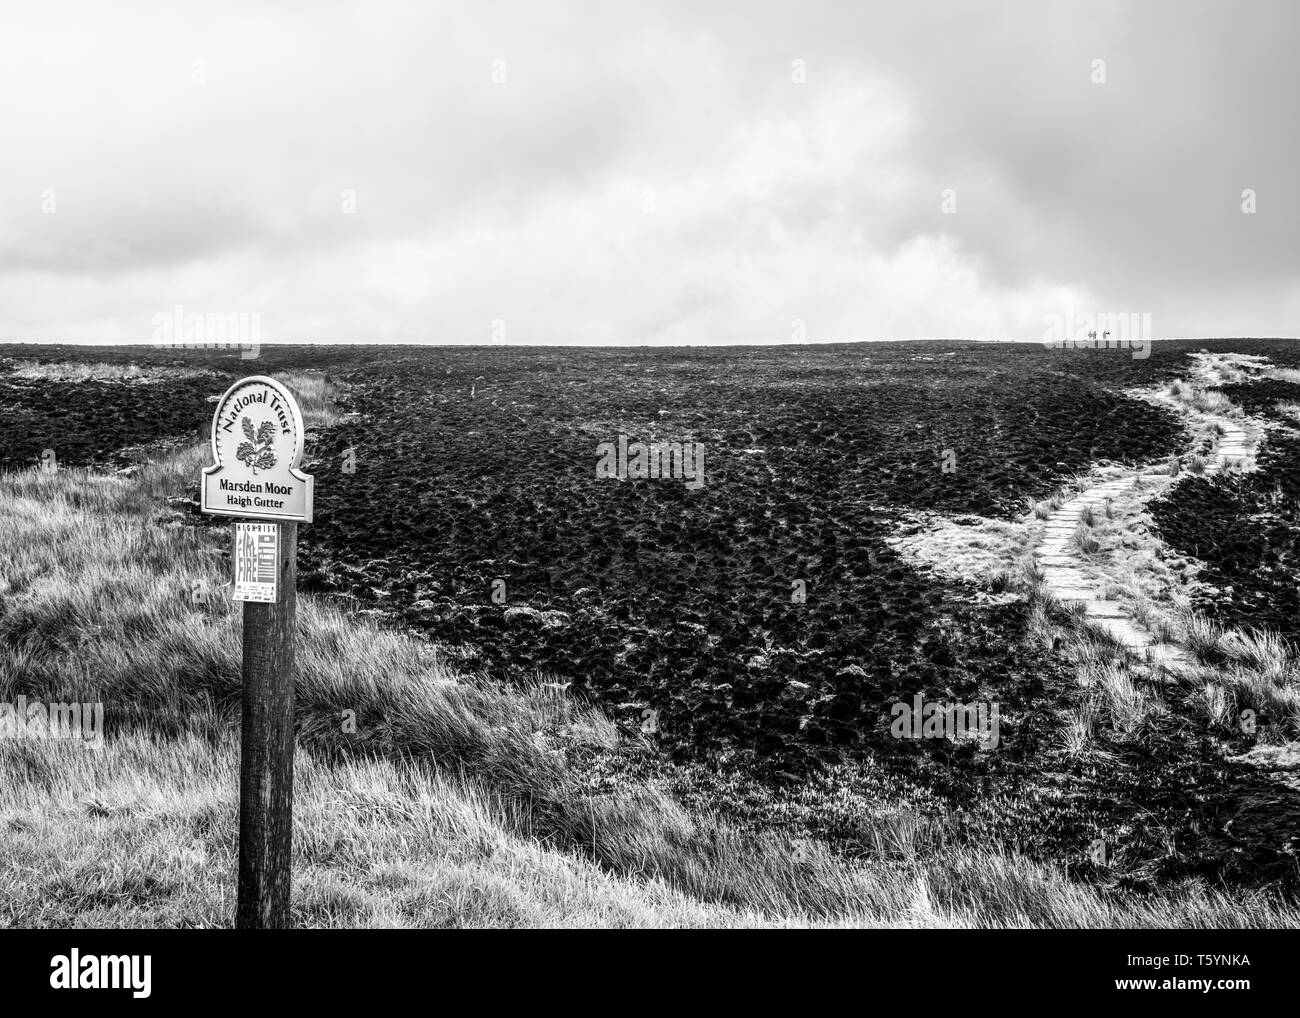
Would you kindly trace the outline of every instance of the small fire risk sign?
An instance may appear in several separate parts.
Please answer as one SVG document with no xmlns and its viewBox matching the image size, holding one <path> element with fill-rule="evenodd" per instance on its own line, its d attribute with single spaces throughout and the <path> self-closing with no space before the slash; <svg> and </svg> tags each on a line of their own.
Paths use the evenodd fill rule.
<svg viewBox="0 0 1300 1018">
<path fill-rule="evenodd" d="M 279 525 L 274 523 L 248 522 L 235 523 L 235 541 L 234 564 L 235 570 L 233 600 L 263 603 L 278 603 Z"/>
</svg>

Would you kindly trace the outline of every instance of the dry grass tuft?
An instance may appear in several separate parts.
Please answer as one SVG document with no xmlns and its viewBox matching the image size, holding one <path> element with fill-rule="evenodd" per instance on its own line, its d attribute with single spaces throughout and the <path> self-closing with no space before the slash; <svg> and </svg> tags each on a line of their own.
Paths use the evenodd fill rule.
<svg viewBox="0 0 1300 1018">
<path fill-rule="evenodd" d="M 336 406 L 337 388 L 325 373 L 310 371 L 286 371 L 276 376 L 295 396 L 303 413 L 305 425 L 310 426 L 331 427 L 343 419 L 343 415 Z"/>
<path fill-rule="evenodd" d="M 108 381 L 160 382 L 182 378 L 193 378 L 214 375 L 210 370 L 175 366 L 140 366 L 133 364 L 90 363 L 74 362 L 44 362 L 29 360 L 14 361 L 9 377 L 30 380 L 71 382 Z"/>
<path fill-rule="evenodd" d="M 1072 537 L 1072 542 L 1081 554 L 1088 556 L 1097 555 L 1101 550 L 1101 545 L 1091 528 L 1087 523 L 1081 520 Z"/>
</svg>

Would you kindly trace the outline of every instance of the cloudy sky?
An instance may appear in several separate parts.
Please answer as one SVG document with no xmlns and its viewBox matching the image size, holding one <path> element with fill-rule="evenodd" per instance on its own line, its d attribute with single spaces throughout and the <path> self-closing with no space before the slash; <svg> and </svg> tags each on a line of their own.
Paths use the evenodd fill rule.
<svg viewBox="0 0 1300 1018">
<path fill-rule="evenodd" d="M 160 313 L 258 314 L 262 342 L 766 343 L 923 337 L 1042 339 L 1048 314 L 1149 312 L 1154 336 L 1300 336 L 1300 60 L 1300 3 L 1264 2 L 798 2 L 358 2 L 63 3 L 5 4 L 0 29 L 0 340 L 151 342 Z"/>
</svg>

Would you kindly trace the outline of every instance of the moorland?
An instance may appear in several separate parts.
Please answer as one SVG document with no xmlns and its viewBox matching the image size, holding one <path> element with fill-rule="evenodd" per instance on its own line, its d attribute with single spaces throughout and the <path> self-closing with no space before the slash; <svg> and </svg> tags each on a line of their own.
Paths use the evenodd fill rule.
<svg viewBox="0 0 1300 1018">
<path fill-rule="evenodd" d="M 238 690 L 238 616 L 221 593 L 229 573 L 229 523 L 197 512 L 197 479 L 215 398 L 238 376 L 275 374 L 299 394 L 309 421 L 305 469 L 316 476 L 316 522 L 301 528 L 298 569 L 305 610 L 299 699 L 305 924 L 837 923 L 943 925 L 1295 925 L 1300 824 L 1291 748 L 1300 730 L 1296 577 L 1300 350 L 1283 340 L 1157 342 L 1143 359 L 1120 350 L 951 342 L 736 348 L 264 347 L 253 360 L 231 350 L 0 346 L 0 697 L 104 698 L 110 744 L 90 760 L 63 745 L 0 744 L 10 789 L 0 801 L 0 855 L 41 879 L 0 891 L 8 924 L 221 924 L 227 898 Z M 1109 640 L 1045 586 L 1031 559 L 1045 512 L 1099 469 L 1138 471 L 1174 459 L 1176 477 L 1123 527 L 1100 520 L 1081 545 L 1097 563 L 1172 562 L 1187 581 L 1156 595 L 1193 664 L 1174 673 Z M 899 739 L 890 731 L 891 706 L 915 699 L 997 703 L 1002 723 L 996 750 L 949 738 Z M 1249 470 L 1177 471 L 1216 440 L 1149 392 L 1238 413 L 1264 436 Z M 600 446 L 628 442 L 699 444 L 705 479 L 599 477 Z M 91 848 L 162 813 L 168 832 L 122 872 L 93 860 Z M 1269 366 L 1195 378 L 1198 352 L 1253 356 Z M 556 905 L 556 883 L 583 886 L 581 904 Z M 195 601 L 196 578 L 216 593 Z"/>
</svg>

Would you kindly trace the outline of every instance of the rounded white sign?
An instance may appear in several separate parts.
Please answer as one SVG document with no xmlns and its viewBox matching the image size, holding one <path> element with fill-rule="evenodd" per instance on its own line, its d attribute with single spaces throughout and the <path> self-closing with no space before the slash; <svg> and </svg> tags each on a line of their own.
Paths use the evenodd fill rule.
<svg viewBox="0 0 1300 1018">
<path fill-rule="evenodd" d="M 313 478 L 298 470 L 303 455 L 304 429 L 301 412 L 292 394 L 280 383 L 266 376 L 252 376 L 234 383 L 218 403 L 213 421 L 211 444 L 215 464 L 203 470 L 201 510 L 206 513 L 255 519 L 312 522 Z"/>
</svg>

